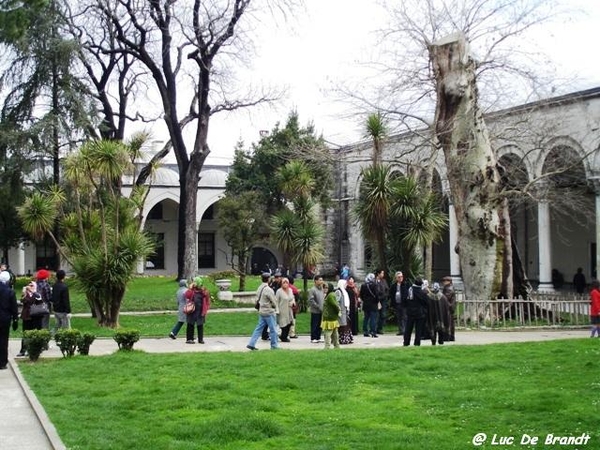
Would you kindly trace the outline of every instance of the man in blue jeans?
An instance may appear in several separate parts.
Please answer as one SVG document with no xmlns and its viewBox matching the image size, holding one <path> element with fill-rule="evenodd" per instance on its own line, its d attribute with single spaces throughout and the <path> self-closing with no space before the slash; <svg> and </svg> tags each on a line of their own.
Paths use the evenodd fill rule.
<svg viewBox="0 0 600 450">
<path fill-rule="evenodd" d="M 314 286 L 309 290 L 308 299 L 308 305 L 311 316 L 311 343 L 317 343 L 321 342 L 321 324 L 324 300 L 323 281 L 323 277 L 319 275 L 314 276 Z"/>
<path fill-rule="evenodd" d="M 257 297 L 259 304 L 258 315 L 259 313 L 258 323 L 252 335 L 249 343 L 246 347 L 251 350 L 257 350 L 256 343 L 261 335 L 263 328 L 268 325 L 271 349 L 278 349 L 278 340 L 276 326 L 276 314 L 278 314 L 278 310 L 274 292 L 268 283 L 271 274 L 265 272 L 261 276 L 262 283 L 257 292 Z"/>
</svg>

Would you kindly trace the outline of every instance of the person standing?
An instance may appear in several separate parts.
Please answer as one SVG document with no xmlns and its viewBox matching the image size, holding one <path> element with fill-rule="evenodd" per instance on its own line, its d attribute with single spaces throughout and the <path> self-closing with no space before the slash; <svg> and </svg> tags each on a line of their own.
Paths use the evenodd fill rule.
<svg viewBox="0 0 600 450">
<path fill-rule="evenodd" d="M 447 335 L 450 322 L 449 306 L 446 298 L 440 291 L 439 283 L 434 282 L 428 294 L 429 299 L 427 325 L 432 345 L 436 345 L 436 337 L 438 344 L 443 345 Z"/>
<path fill-rule="evenodd" d="M 208 291 L 203 285 L 203 281 L 201 277 L 196 277 L 193 281 L 191 288 L 186 291 L 185 297 L 187 302 L 193 302 L 195 307 L 193 313 L 187 315 L 186 320 L 186 344 L 194 344 L 194 327 L 197 327 L 198 337 L 198 343 L 204 344 L 203 336 L 204 326 L 207 314 L 210 307 L 210 296 Z"/>
<path fill-rule="evenodd" d="M 40 269 L 36 274 L 37 286 L 36 290 L 39 294 L 43 302 L 47 304 L 49 312 L 52 313 L 52 289 L 48 281 L 50 277 L 50 272 L 44 269 Z M 43 329 L 50 329 L 50 325 L 49 322 L 50 314 L 46 314 L 42 316 L 41 325 Z"/>
<path fill-rule="evenodd" d="M 61 269 L 56 272 L 56 281 L 52 289 L 52 301 L 56 323 L 56 328 L 59 329 L 63 328 L 70 329 L 71 327 L 70 321 L 71 313 L 71 309 L 69 291 L 68 287 L 65 282 L 66 272 Z"/>
<path fill-rule="evenodd" d="M 284 277 L 281 281 L 281 286 L 275 294 L 278 310 L 277 321 L 281 331 L 281 342 L 290 342 L 289 335 L 293 320 L 293 313 L 292 309 L 295 304 L 294 294 L 290 286 L 289 279 Z"/>
<path fill-rule="evenodd" d="M 329 349 L 333 343 L 334 348 L 340 348 L 339 337 L 338 333 L 339 321 L 338 321 L 341 311 L 338 301 L 335 294 L 333 285 L 330 282 L 324 289 L 325 297 L 324 301 L 321 328 L 323 332 L 325 340 L 325 349 Z"/>
<path fill-rule="evenodd" d="M 369 273 L 365 279 L 365 283 L 362 284 L 360 290 L 360 296 L 362 303 L 362 307 L 364 315 L 363 324 L 363 336 L 368 337 L 378 338 L 377 331 L 378 300 L 376 292 L 375 276 L 373 273 Z"/>
<path fill-rule="evenodd" d="M 456 313 L 456 297 L 453 285 L 451 276 L 446 276 L 442 278 L 443 287 L 441 292 L 446 298 L 448 302 L 450 315 L 450 321 L 447 339 L 444 340 L 451 341 L 455 341 L 455 335 Z"/>
<path fill-rule="evenodd" d="M 296 316 L 299 311 L 300 297 L 300 292 L 294 284 L 294 280 L 293 276 L 289 276 L 289 286 L 292 291 L 294 298 L 294 302 L 292 308 L 293 319 L 292 324 L 290 327 L 289 338 L 294 339 L 298 338 L 296 327 Z"/>
<path fill-rule="evenodd" d="M 591 329 L 591 337 L 595 336 L 600 337 L 600 283 L 597 279 L 591 282 L 590 301 L 590 319 L 592 328 Z"/>
<path fill-rule="evenodd" d="M 18 307 L 15 293 L 13 289 L 9 287 L 10 283 L 10 275 L 6 270 L 0 273 L 0 370 L 7 369 L 8 361 L 8 351 L 10 328 L 15 332 L 18 327 Z"/>
<path fill-rule="evenodd" d="M 14 290 L 16 279 L 16 277 L 10 268 L 8 264 L 4 263 L 0 264 L 0 272 L 6 272 L 10 275 L 10 280 L 7 284 L 9 288 Z"/>
<path fill-rule="evenodd" d="M 389 288 L 388 283 L 386 279 L 386 275 L 385 270 L 381 269 L 377 269 L 375 273 L 376 281 L 376 291 L 378 303 L 377 332 L 377 334 L 384 334 L 384 327 L 386 323 L 387 318 L 388 296 Z"/>
<path fill-rule="evenodd" d="M 178 318 L 177 322 L 174 326 L 169 334 L 169 337 L 174 340 L 176 339 L 177 335 L 181 329 L 183 325 L 187 322 L 187 316 L 184 311 L 184 307 L 187 301 L 185 295 L 188 290 L 187 284 L 187 280 L 181 279 L 179 282 L 179 287 L 176 293 L 176 298 L 178 310 Z"/>
<path fill-rule="evenodd" d="M 348 294 L 350 302 L 349 315 L 349 319 L 351 331 L 353 336 L 358 335 L 359 331 L 359 317 L 360 303 L 361 303 L 358 289 L 356 286 L 354 278 L 352 276 L 347 280 L 346 290 Z"/>
<path fill-rule="evenodd" d="M 389 299 L 390 305 L 394 305 L 396 316 L 398 329 L 397 336 L 403 336 L 406 322 L 406 312 L 403 306 L 403 301 L 408 295 L 409 286 L 405 283 L 403 273 L 404 272 L 398 271 L 395 274 L 395 281 L 389 289 Z"/>
<path fill-rule="evenodd" d="M 584 293 L 586 286 L 587 285 L 585 275 L 583 274 L 583 270 L 580 266 L 573 278 L 573 285 L 576 291 L 580 295 Z"/>
<path fill-rule="evenodd" d="M 338 332 L 340 345 L 353 344 L 353 337 L 350 325 L 349 318 L 350 299 L 346 289 L 347 285 L 347 279 L 340 279 L 335 290 L 336 299 L 340 308 L 339 325 Z"/>
<path fill-rule="evenodd" d="M 35 303 L 42 303 L 42 297 L 37 291 L 37 282 L 31 281 L 23 290 L 21 315 L 22 323 L 22 331 L 24 332 L 30 330 L 39 330 L 43 328 L 42 318 L 48 315 L 31 315 L 31 306 Z M 20 352 L 17 356 L 21 357 L 26 355 L 25 344 L 24 339 L 22 339 Z"/>
<path fill-rule="evenodd" d="M 324 299 L 323 284 L 323 277 L 317 274 L 314 278 L 314 286 L 309 290 L 308 301 L 309 310 L 311 315 L 311 343 L 317 343 L 321 342 L 321 335 L 322 331 L 321 326 L 323 307 Z"/>
<path fill-rule="evenodd" d="M 270 273 L 266 272 L 261 275 L 262 284 L 257 291 L 257 298 L 259 306 L 258 311 L 258 323 L 252 334 L 249 342 L 246 347 L 251 350 L 257 350 L 256 343 L 261 335 L 263 328 L 268 325 L 270 339 L 271 349 L 279 349 L 276 327 L 276 314 L 278 313 L 277 304 L 274 291 L 269 285 Z"/>
<path fill-rule="evenodd" d="M 415 329 L 415 333 L 414 346 L 420 346 L 421 338 L 423 335 L 423 330 L 427 313 L 429 299 L 426 293 L 422 289 L 423 281 L 420 277 L 416 277 L 414 284 L 409 289 L 409 293 L 404 302 L 404 307 L 406 308 L 407 320 L 404 336 L 403 346 L 409 346 L 413 329 Z"/>
</svg>

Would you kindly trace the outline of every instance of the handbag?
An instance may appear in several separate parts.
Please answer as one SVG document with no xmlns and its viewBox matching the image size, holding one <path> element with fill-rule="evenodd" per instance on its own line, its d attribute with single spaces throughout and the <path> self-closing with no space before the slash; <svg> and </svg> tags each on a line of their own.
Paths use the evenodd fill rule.
<svg viewBox="0 0 600 450">
<path fill-rule="evenodd" d="M 41 316 L 50 314 L 49 308 L 47 303 L 43 302 L 38 302 L 40 303 L 33 303 L 30 307 L 30 316 Z"/>
<path fill-rule="evenodd" d="M 184 305 L 183 310 L 183 312 L 188 315 L 191 314 L 193 314 L 195 310 L 195 303 L 193 302 L 188 302 Z"/>
<path fill-rule="evenodd" d="M 260 300 L 262 295 L 263 289 L 264 291 L 265 286 L 263 286 L 256 301 L 255 302 L 254 308 L 257 310 L 261 309 L 260 308 Z"/>
</svg>

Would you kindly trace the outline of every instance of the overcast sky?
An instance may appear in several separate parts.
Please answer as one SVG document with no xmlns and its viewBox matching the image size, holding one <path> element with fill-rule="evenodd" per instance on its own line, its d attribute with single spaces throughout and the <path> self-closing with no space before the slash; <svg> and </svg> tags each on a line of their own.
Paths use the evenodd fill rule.
<svg viewBox="0 0 600 450">
<path fill-rule="evenodd" d="M 264 108 L 213 117 L 210 127 L 209 142 L 211 152 L 208 162 L 225 163 L 231 160 L 236 142 L 243 140 L 247 147 L 258 140 L 260 130 L 271 130 L 278 121 L 283 122 L 292 109 L 298 110 L 302 125 L 312 120 L 317 131 L 333 144 L 347 144 L 361 139 L 363 133 L 359 119 L 349 114 L 348 106 L 338 101 L 332 87 L 348 76 L 360 77 L 360 63 L 369 60 L 375 41 L 375 30 L 380 29 L 384 19 L 377 8 L 373 8 L 371 0 L 306 0 L 307 17 L 296 18 L 292 26 L 262 26 L 256 40 L 257 55 L 248 75 L 252 80 L 287 86 L 289 94 L 276 107 Z M 562 78 L 577 76 L 579 79 L 571 91 L 600 86 L 600 61 L 595 50 L 600 29 L 600 2 L 593 0 L 572 0 L 568 3 L 587 11 L 561 20 L 537 31 L 538 46 L 554 60 Z"/>
</svg>

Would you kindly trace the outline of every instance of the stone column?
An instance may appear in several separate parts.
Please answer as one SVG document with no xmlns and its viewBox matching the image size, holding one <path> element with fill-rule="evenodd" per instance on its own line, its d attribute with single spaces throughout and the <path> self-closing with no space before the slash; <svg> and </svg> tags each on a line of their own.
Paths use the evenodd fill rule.
<svg viewBox="0 0 600 450">
<path fill-rule="evenodd" d="M 25 270 L 25 244 L 22 242 L 20 242 L 17 247 L 16 258 L 16 263 L 14 267 L 12 267 L 13 272 L 17 275 L 25 275 L 26 271 Z"/>
<path fill-rule="evenodd" d="M 540 200 L 538 203 L 538 225 L 539 269 L 539 281 L 538 292 L 554 292 L 554 288 L 552 282 L 552 265 L 551 242 L 550 217 L 550 206 L 548 200 Z"/>
</svg>

